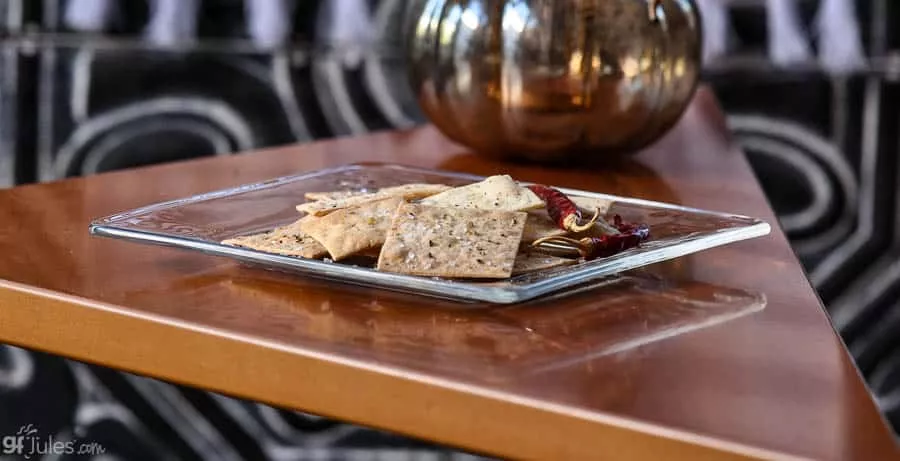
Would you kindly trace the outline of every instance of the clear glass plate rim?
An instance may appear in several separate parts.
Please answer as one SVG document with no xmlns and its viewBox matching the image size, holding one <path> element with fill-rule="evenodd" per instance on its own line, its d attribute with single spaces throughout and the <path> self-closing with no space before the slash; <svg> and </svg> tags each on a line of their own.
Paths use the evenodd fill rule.
<svg viewBox="0 0 900 461">
<path fill-rule="evenodd" d="M 478 175 L 385 163 L 357 163 L 274 178 L 269 180 L 222 189 L 145 206 L 93 220 L 88 231 L 94 235 L 190 249 L 217 256 L 231 258 L 255 264 L 272 265 L 282 269 L 298 269 L 316 278 L 331 280 L 347 280 L 365 285 L 413 291 L 422 291 L 430 295 L 460 300 L 506 303 L 520 302 L 617 273 L 747 239 L 768 235 L 771 229 L 769 224 L 757 218 L 688 207 L 667 203 L 559 187 L 561 192 L 588 197 L 603 198 L 661 209 L 670 209 L 725 218 L 749 220 L 747 226 L 722 230 L 713 235 L 694 239 L 671 246 L 665 246 L 639 252 L 627 251 L 608 258 L 582 263 L 563 274 L 553 274 L 544 279 L 517 284 L 497 285 L 392 274 L 366 268 L 272 254 L 238 247 L 234 247 L 203 239 L 186 237 L 120 227 L 116 223 L 137 216 L 176 207 L 263 190 L 314 177 L 367 168 L 384 168 L 399 169 L 414 173 L 426 174 L 477 181 L 485 177 Z M 622 260 L 630 261 L 624 268 L 617 268 Z M 521 180 L 521 184 L 532 184 Z M 450 288 L 455 294 L 447 293 Z"/>
<path fill-rule="evenodd" d="M 387 168 L 405 170 L 413 173 L 430 174 L 476 181 L 484 180 L 486 176 L 459 172 L 387 163 L 369 163 L 363 162 L 321 169 L 290 175 L 282 176 L 262 181 L 225 188 L 171 200 L 159 202 L 98 218 L 92 220 L 91 226 L 106 224 L 146 213 L 188 204 L 198 203 L 228 196 L 234 196 L 281 186 L 292 182 L 345 171 L 369 168 Z M 601 198 L 638 205 L 716 216 L 724 218 L 749 220 L 758 223 L 765 223 L 761 219 L 737 214 L 706 209 L 697 208 L 670 203 L 582 190 L 550 185 L 563 193 L 592 198 Z M 519 184 L 528 185 L 536 183 L 516 179 Z"/>
</svg>

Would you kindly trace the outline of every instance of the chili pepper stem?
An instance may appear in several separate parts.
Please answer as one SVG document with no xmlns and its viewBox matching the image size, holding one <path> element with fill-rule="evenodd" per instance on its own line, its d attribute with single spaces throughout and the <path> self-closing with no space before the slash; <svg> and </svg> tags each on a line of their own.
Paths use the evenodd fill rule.
<svg viewBox="0 0 900 461">
<path fill-rule="evenodd" d="M 575 233 L 583 232 L 592 228 L 597 222 L 600 217 L 601 212 L 599 208 L 596 208 L 593 216 L 590 221 L 582 225 L 577 224 L 579 219 L 578 214 L 572 214 L 565 217 L 563 221 L 563 225 L 565 229 Z"/>
<path fill-rule="evenodd" d="M 561 242 L 568 243 L 577 246 L 583 245 L 579 240 L 567 237 L 561 236 L 548 236 L 536 240 L 532 242 L 532 246 L 538 246 L 543 243 Z"/>
<path fill-rule="evenodd" d="M 583 241 L 563 236 L 548 236 L 536 240 L 532 242 L 532 246 L 537 247 L 544 243 L 566 243 L 571 245 L 583 256 L 587 253 L 588 249 Z"/>
</svg>

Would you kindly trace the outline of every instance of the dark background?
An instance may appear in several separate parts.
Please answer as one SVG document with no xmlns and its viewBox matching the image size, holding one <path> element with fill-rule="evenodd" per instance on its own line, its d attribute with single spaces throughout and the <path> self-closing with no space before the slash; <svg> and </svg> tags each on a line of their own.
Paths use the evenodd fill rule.
<svg viewBox="0 0 900 461">
<path fill-rule="evenodd" d="M 354 59 L 353 50 L 333 48 L 317 38 L 318 1 L 300 1 L 294 15 L 293 47 L 270 52 L 257 50 L 245 31 L 242 1 L 208 0 L 203 3 L 198 40 L 179 51 L 162 50 L 140 39 L 149 12 L 145 1 L 128 0 L 102 37 L 68 30 L 61 22 L 62 0 L 0 0 L 0 187 L 202 156 L 229 155 L 254 148 L 413 126 L 425 122 L 405 85 L 403 61 L 397 50 L 403 1 L 372 1 L 375 31 L 384 46 Z M 900 76 L 900 5 L 890 0 L 858 1 L 869 67 L 849 76 L 831 76 L 812 61 L 781 68 L 768 61 L 764 1 L 734 1 L 729 14 L 735 38 L 730 54 L 708 64 L 703 78 L 720 98 L 738 142 L 742 145 L 812 281 L 887 417 L 900 428 L 900 343 L 893 332 L 900 331 L 900 275 L 898 211 L 898 80 Z M 100 442 L 121 459 L 351 459 L 376 452 L 385 459 L 465 459 L 468 455 L 377 432 L 15 348 L 0 345 L 0 434 L 14 434 L 24 422 L 37 425 L 43 434 L 76 435 Z M 811 23 L 818 2 L 800 0 L 804 22 Z"/>
</svg>

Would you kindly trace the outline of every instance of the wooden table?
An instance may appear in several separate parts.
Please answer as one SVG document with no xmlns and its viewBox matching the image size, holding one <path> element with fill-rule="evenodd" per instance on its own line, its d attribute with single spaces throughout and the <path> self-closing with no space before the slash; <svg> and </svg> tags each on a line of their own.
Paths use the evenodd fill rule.
<svg viewBox="0 0 900 461">
<path fill-rule="evenodd" d="M 896 457 L 897 449 L 865 386 L 798 263 L 743 155 L 729 142 L 721 114 L 710 95 L 702 90 L 678 127 L 657 145 L 622 165 L 565 170 L 495 163 L 471 154 L 428 128 L 268 150 L 226 158 L 190 161 L 40 185 L 30 185 L 0 192 L 0 341 L 242 397 L 337 418 L 502 457 L 556 459 L 722 459 L 748 457 L 876 460 Z M 615 319 L 584 321 L 585 315 L 615 296 L 638 300 L 627 288 L 570 297 L 540 307 L 464 310 L 443 302 L 268 273 L 198 253 L 88 236 L 88 223 L 93 218 L 161 201 L 293 173 L 361 161 L 381 161 L 484 174 L 503 172 L 520 179 L 658 200 L 764 218 L 775 226 L 770 236 L 708 251 L 657 267 L 674 284 L 699 283 L 762 294 L 766 308 L 724 323 L 597 357 L 588 348 L 572 353 L 566 346 L 572 337 L 595 338 L 600 343 L 622 329 Z M 665 319 L 667 312 L 635 302 L 628 321 L 652 322 L 645 311 Z M 533 336 L 517 322 L 535 318 L 553 326 L 542 336 Z M 452 336 L 479 329 L 490 333 L 479 341 L 454 344 Z M 526 340 L 538 341 L 535 349 L 505 350 Z M 563 344 L 556 353 L 545 345 Z"/>
</svg>

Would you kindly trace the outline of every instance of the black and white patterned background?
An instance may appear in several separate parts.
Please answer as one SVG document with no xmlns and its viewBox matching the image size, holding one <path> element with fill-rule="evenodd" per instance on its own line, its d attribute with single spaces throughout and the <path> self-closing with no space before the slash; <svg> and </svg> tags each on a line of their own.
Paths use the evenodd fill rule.
<svg viewBox="0 0 900 461">
<path fill-rule="evenodd" d="M 110 14 L 83 15 L 62 0 L 0 0 L 0 187 L 200 156 L 230 155 L 253 148 L 412 126 L 424 121 L 406 84 L 398 32 L 406 0 L 333 0 L 292 2 L 288 0 L 75 0 L 81 7 Z M 900 343 L 891 332 L 900 330 L 900 203 L 897 196 L 900 53 L 900 6 L 890 0 L 861 1 L 857 4 L 866 63 L 849 73 L 836 73 L 812 31 L 809 50 L 788 59 L 771 51 L 767 12 L 778 0 L 720 0 L 726 7 L 708 13 L 728 19 L 720 28 L 727 41 L 711 45 L 704 79 L 714 88 L 728 114 L 730 126 L 746 152 L 797 252 L 886 415 L 900 428 Z M 0 345 L 0 434 L 14 434 L 26 423 L 63 441 L 73 437 L 100 442 L 108 452 L 96 459 L 470 459 L 474 456 L 396 436 L 8 346 Z M 797 0 L 797 23 L 813 26 L 826 0 Z M 291 4 L 287 20 L 271 25 L 272 12 Z M 353 43 L 374 37 L 380 47 L 353 47 Z M 287 35 L 293 46 L 271 46 Z M 178 26 L 169 26 L 159 18 L 166 13 Z M 183 22 L 192 8 L 199 20 Z"/>
</svg>

